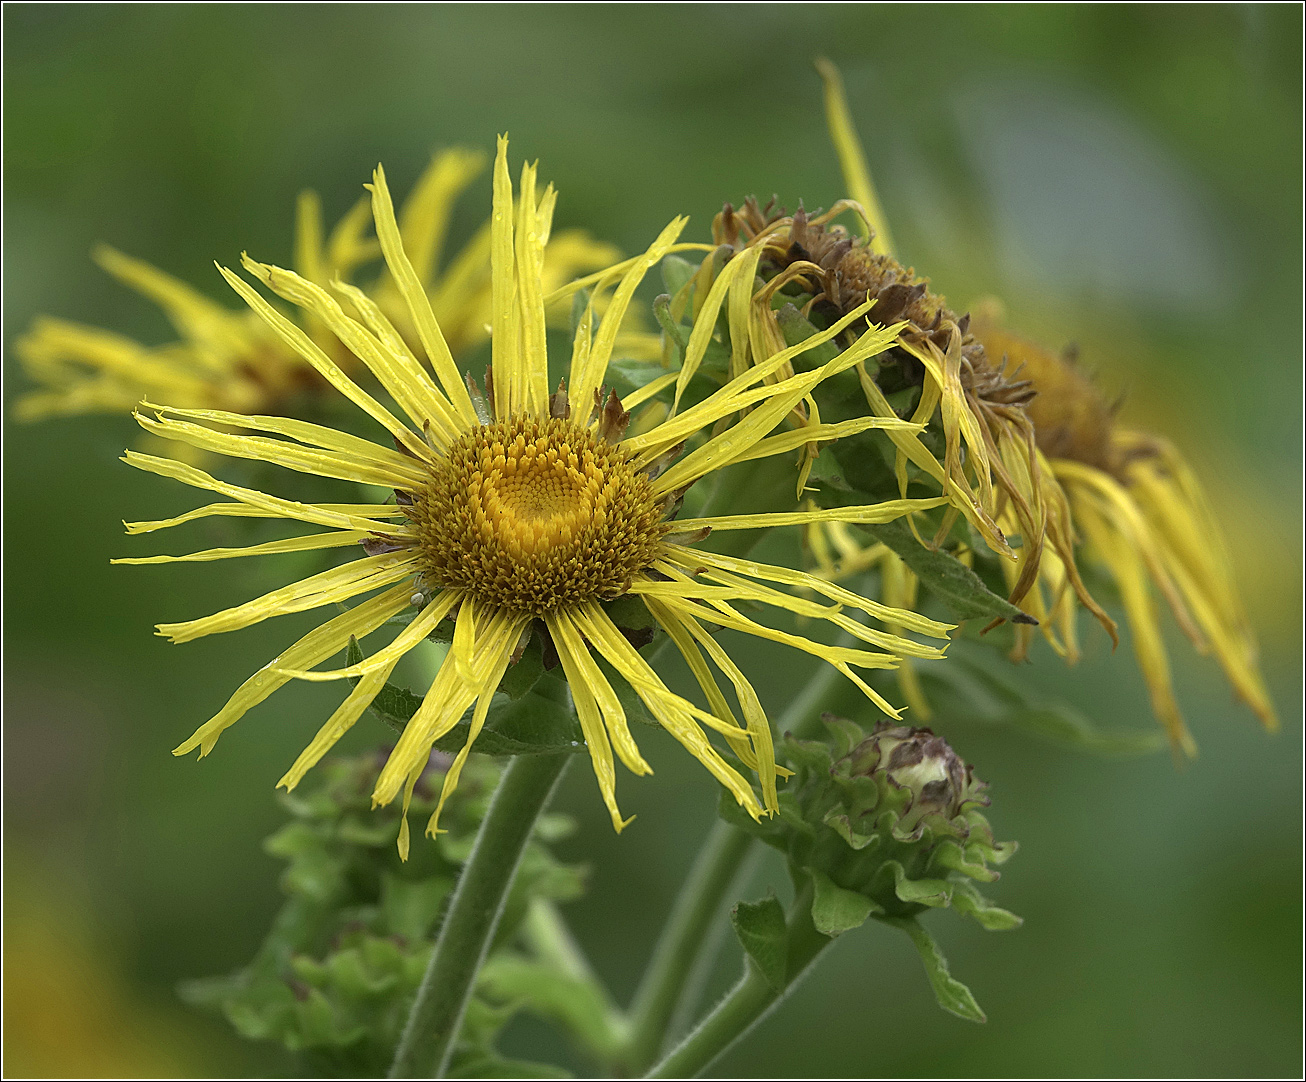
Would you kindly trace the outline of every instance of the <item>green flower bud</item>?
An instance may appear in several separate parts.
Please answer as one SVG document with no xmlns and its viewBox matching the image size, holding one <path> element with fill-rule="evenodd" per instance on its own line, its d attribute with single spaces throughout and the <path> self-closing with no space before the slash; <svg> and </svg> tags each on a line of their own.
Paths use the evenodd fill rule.
<svg viewBox="0 0 1306 1082">
<path fill-rule="evenodd" d="M 870 778 L 876 781 L 876 803 L 861 813 L 868 814 L 879 808 L 895 808 L 898 818 L 892 826 L 894 837 L 901 841 L 920 841 L 928 825 L 934 836 L 968 837 L 971 823 L 963 816 L 964 809 L 988 806 L 987 788 L 943 739 L 927 728 L 912 728 L 881 721 L 850 753 L 834 763 L 834 775 L 852 778 Z M 827 724 L 839 724 L 839 720 L 826 714 Z"/>
<path fill-rule="evenodd" d="M 975 888 L 974 881 L 995 881 L 999 875 L 990 865 L 1003 863 L 1015 850 L 1015 843 L 997 843 L 981 810 L 989 804 L 987 788 L 944 739 L 931 731 L 881 722 L 868 733 L 849 720 L 824 715 L 833 743 L 785 739 L 780 748 L 795 772 L 780 795 L 780 814 L 756 824 L 741 816 L 727 816 L 788 855 L 795 875 L 808 874 L 836 889 L 860 894 L 870 902 L 869 914 L 888 919 L 910 918 L 930 907 L 953 907 L 989 928 L 1014 927 L 1020 919 L 991 905 Z"/>
</svg>

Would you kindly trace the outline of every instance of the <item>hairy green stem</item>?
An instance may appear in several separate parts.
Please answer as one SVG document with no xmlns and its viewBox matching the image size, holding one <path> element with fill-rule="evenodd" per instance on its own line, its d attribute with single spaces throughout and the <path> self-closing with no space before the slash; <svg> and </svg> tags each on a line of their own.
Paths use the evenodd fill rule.
<svg viewBox="0 0 1306 1082">
<path fill-rule="evenodd" d="M 681 889 L 635 997 L 630 1011 L 631 1031 L 621 1065 L 631 1071 L 645 1070 L 662 1052 L 675 1017 L 685 1012 L 685 1001 L 694 971 L 705 972 L 711 961 L 703 957 L 715 922 L 723 916 L 723 901 L 752 847 L 754 838 L 737 828 L 720 821 L 716 822 Z M 780 732 L 803 728 L 808 716 L 817 710 L 841 676 L 832 666 L 821 665 L 776 721 Z"/>
<path fill-rule="evenodd" d="M 571 756 L 565 755 L 523 755 L 514 757 L 504 771 L 451 900 L 425 974 L 412 1007 L 390 1073 L 391 1078 L 444 1077 L 474 984 L 491 942 L 522 855 L 538 817 L 547 804 Z"/>
<path fill-rule="evenodd" d="M 751 836 L 719 820 L 713 827 L 681 889 L 632 1004 L 630 1039 L 622 1058 L 627 1069 L 639 1072 L 655 1061 L 661 1052 L 668 1026 L 680 1000 L 684 985 L 715 919 L 720 915 L 722 903 L 753 842 Z"/>
<path fill-rule="evenodd" d="M 811 920 L 812 888 L 809 884 L 798 893 L 790 907 L 786 920 L 787 955 L 785 983 L 779 987 L 772 985 L 751 959 L 746 959 L 744 972 L 737 984 L 689 1036 L 645 1076 L 649 1078 L 695 1078 L 745 1034 L 767 1013 L 790 993 L 821 952 L 833 940 L 815 930 Z"/>
</svg>

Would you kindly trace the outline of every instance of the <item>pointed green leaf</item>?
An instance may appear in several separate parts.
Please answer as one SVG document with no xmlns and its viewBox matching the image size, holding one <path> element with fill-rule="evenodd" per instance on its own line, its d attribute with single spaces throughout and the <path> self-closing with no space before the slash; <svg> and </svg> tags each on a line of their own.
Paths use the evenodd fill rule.
<svg viewBox="0 0 1306 1082">
<path fill-rule="evenodd" d="M 924 547 L 903 520 L 861 527 L 896 553 L 930 591 L 946 605 L 957 620 L 1000 617 L 1022 623 L 1037 623 L 1008 600 L 989 590 L 977 574 L 946 552 Z"/>
<path fill-rule="evenodd" d="M 994 664 L 986 650 L 984 659 L 967 656 L 965 646 L 977 653 L 978 647 L 955 642 L 948 664 L 920 668 L 928 700 L 940 716 L 1017 728 L 1059 745 L 1104 756 L 1132 756 L 1152 753 L 1165 746 L 1164 734 L 1154 727 L 1147 730 L 1107 730 L 1068 704 L 1041 699 L 1003 673 L 1009 666 Z"/>
<path fill-rule="evenodd" d="M 662 259 L 660 269 L 663 282 L 668 294 L 675 296 L 698 271 L 698 265 L 678 255 L 673 254 L 666 256 Z"/>
<path fill-rule="evenodd" d="M 878 907 L 865 895 L 839 887 L 821 871 L 813 869 L 811 873 L 814 886 L 814 896 L 811 909 L 813 923 L 817 930 L 827 936 L 834 937 L 844 932 L 861 926 Z"/>
<path fill-rule="evenodd" d="M 787 930 L 783 908 L 775 897 L 771 896 L 759 903 L 738 902 L 731 913 L 731 921 L 736 934 L 746 953 L 772 988 L 780 992 L 786 985 Z"/>
<path fill-rule="evenodd" d="M 946 959 L 931 935 L 913 918 L 908 919 L 897 918 L 884 921 L 901 929 L 909 936 L 917 949 L 939 1006 L 965 1020 L 982 1023 L 987 1020 L 969 989 L 950 975 Z"/>
<path fill-rule="evenodd" d="M 907 876 L 901 864 L 896 861 L 888 861 L 885 866 L 892 870 L 895 880 L 895 894 L 903 902 L 939 908 L 948 906 L 952 900 L 954 885 L 946 880 L 930 878 L 912 879 Z"/>
<path fill-rule="evenodd" d="M 975 920 L 984 928 L 991 931 L 1009 930 L 1019 927 L 1023 924 L 1022 918 L 990 902 L 972 883 L 965 881 L 956 881 L 952 902 L 953 908 L 958 912 Z"/>
</svg>

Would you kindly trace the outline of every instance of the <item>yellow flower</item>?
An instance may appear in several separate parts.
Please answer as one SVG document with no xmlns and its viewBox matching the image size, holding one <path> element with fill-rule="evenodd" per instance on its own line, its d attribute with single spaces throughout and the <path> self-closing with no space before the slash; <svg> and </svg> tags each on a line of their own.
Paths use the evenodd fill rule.
<svg viewBox="0 0 1306 1082">
<path fill-rule="evenodd" d="M 941 467 L 912 432 L 889 432 L 898 447 L 899 481 L 905 486 L 906 459 L 936 478 L 994 550 L 1004 552 L 1005 531 L 1022 535 L 1015 562 L 1004 565 L 1013 600 L 1034 616 L 1054 649 L 1072 663 L 1078 658 L 1077 599 L 1115 636 L 1115 625 L 1085 590 L 1076 567 L 1077 530 L 1118 587 L 1139 663 L 1149 686 L 1152 705 L 1174 747 L 1192 755 L 1194 746 L 1175 699 L 1152 591 L 1159 590 L 1185 633 L 1200 651 L 1214 653 L 1236 691 L 1270 730 L 1278 723 L 1258 668 L 1256 645 L 1233 584 L 1227 555 L 1200 486 L 1176 450 L 1164 440 L 1118 428 L 1112 408 L 1077 366 L 1001 329 L 992 304 L 978 305 L 975 321 L 958 321 L 914 273 L 891 260 L 883 218 L 845 103 L 837 71 L 822 62 L 829 122 L 848 185 L 867 225 L 865 242 L 820 231 L 800 237 L 814 265 L 796 271 L 813 275 L 836 311 L 854 296 L 879 295 L 876 317 L 908 319 L 899 344 L 925 366 L 924 392 L 913 420 L 928 421 L 940 404 L 948 460 Z M 915 577 L 885 545 L 863 546 L 840 524 L 809 526 L 807 537 L 820 573 L 832 581 L 878 566 L 887 604 L 909 608 L 915 603 Z M 905 699 L 925 718 L 930 712 L 908 663 L 898 672 Z M 887 416 L 891 409 L 872 379 L 862 380 L 872 411 Z M 1017 625 L 1015 657 L 1024 657 L 1033 629 Z M 740 232 L 758 232 L 757 215 L 745 210 Z M 962 445 L 969 454 L 971 485 L 959 463 Z"/>
<path fill-rule="evenodd" d="M 395 490 L 396 503 L 307 505 L 234 486 L 174 460 L 127 452 L 130 464 L 223 495 L 227 500 L 170 520 L 129 525 L 129 533 L 150 531 L 206 515 L 260 516 L 312 523 L 327 531 L 256 546 L 134 561 L 198 560 L 363 544 L 367 555 L 212 616 L 158 628 L 175 643 L 382 591 L 320 625 L 252 677 L 175 753 L 210 752 L 222 731 L 292 678 L 359 681 L 279 783 L 292 788 L 364 711 L 401 658 L 447 618 L 455 620 L 449 653 L 377 780 L 375 802 L 407 801 L 432 747 L 472 707 L 470 737 L 446 777 L 447 797 L 486 718 L 494 691 L 531 628 L 546 628 L 567 679 L 603 798 L 618 829 L 624 825 L 615 800 L 615 758 L 636 774 L 648 773 L 616 693 L 594 657 L 602 658 L 633 688 L 648 709 L 755 817 L 776 807 L 777 774 L 767 716 L 746 677 L 709 632 L 718 626 L 781 642 L 829 661 L 892 717 L 898 714 L 854 670 L 892 668 L 901 656 L 940 657 L 941 649 L 867 627 L 852 612 L 942 639 L 950 626 L 884 606 L 804 573 L 692 547 L 709 532 L 831 521 L 883 522 L 943 500 L 903 500 L 874 506 L 671 521 L 681 497 L 696 481 L 729 464 L 794 451 L 808 440 L 868 429 L 915 430 L 908 421 L 870 417 L 839 425 L 777 432 L 796 405 L 823 381 L 891 345 L 899 328 L 869 330 L 835 360 L 811 372 L 766 382 L 796 355 L 842 331 L 862 310 L 811 343 L 782 351 L 681 412 L 678 401 L 644 432 L 627 432 L 628 411 L 687 376 L 671 371 L 619 401 L 602 387 L 619 329 L 641 279 L 675 244 L 685 220 L 674 220 L 645 253 L 591 278 L 595 298 L 610 295 L 601 320 L 592 296 L 579 320 L 565 386 L 550 394 L 544 312 L 553 299 L 543 293 L 545 253 L 555 199 L 552 187 L 537 199 L 534 166 L 525 166 L 515 207 L 503 138 L 494 167 L 491 243 L 492 361 L 484 393 L 459 371 L 402 238 L 381 169 L 371 185 L 374 219 L 387 266 L 422 348 L 413 352 L 377 303 L 356 287 L 337 283 L 335 295 L 297 274 L 246 259 L 243 266 L 269 289 L 321 320 L 368 369 L 398 407 L 394 412 L 362 387 L 240 277 L 224 269 L 227 280 L 274 333 L 384 430 L 391 447 L 299 420 L 162 406 L 139 421 L 151 432 L 198 448 Z M 709 702 L 706 711 L 672 691 L 611 621 L 603 603 L 626 594 L 640 599 L 684 657 Z M 876 649 L 832 646 L 770 628 L 734 607 L 743 600 L 822 620 Z M 349 644 L 416 607 L 411 623 L 362 662 L 328 672 L 314 669 Z M 697 368 L 722 306 L 725 286 L 704 304 L 683 367 Z M 762 795 L 718 752 L 708 734 L 714 731 L 758 778 Z M 725 698 L 709 661 L 733 685 L 742 723 Z M 743 419 L 712 436 L 707 434 L 744 410 Z M 812 589 L 825 604 L 789 592 Z"/>
<path fill-rule="evenodd" d="M 1075 525 L 1082 533 L 1090 553 L 1116 584 L 1128 619 L 1134 651 L 1149 687 L 1153 709 L 1174 746 L 1191 755 L 1195 749 L 1175 697 L 1154 594 L 1163 596 L 1181 629 L 1201 653 L 1213 653 L 1237 693 L 1270 731 L 1279 724 L 1259 670 L 1256 641 L 1240 603 L 1223 540 L 1199 483 L 1178 452 L 1167 440 L 1118 427 L 1110 404 L 1071 358 L 1058 356 L 1004 330 L 988 307 L 977 309 L 976 333 L 991 354 L 1005 356 L 1038 393 L 1028 404 L 1039 445 L 1067 496 Z M 1073 643 L 1074 602 L 1051 613 L 1067 642 Z"/>
<path fill-rule="evenodd" d="M 992 362 L 969 328 L 969 316 L 959 316 L 914 270 L 898 262 L 891 253 L 887 228 L 848 112 L 837 70 L 825 60 L 818 65 L 826 85 L 827 116 L 852 198 L 817 216 L 762 208 L 751 198 L 738 212 L 728 204 L 714 222 L 714 241 L 734 248 L 762 270 L 766 285 L 757 292 L 751 312 L 758 338 L 784 341 L 770 297 L 787 285 L 806 295 L 805 312 L 817 312 L 827 321 L 843 317 L 870 298 L 876 302 L 871 315 L 878 324 L 901 323 L 896 349 L 880 358 L 879 372 L 872 376 L 863 364 L 856 368 L 870 412 L 885 418 L 897 416 L 886 395 L 886 388 L 920 386 L 913 422 L 940 424 L 945 440 L 942 464 L 921 440 L 917 429 L 889 432 L 896 447 L 896 472 L 901 491 L 906 492 L 909 462 L 935 480 L 953 507 L 939 529 L 938 541 L 947 534 L 957 513 L 963 514 L 991 549 L 1008 559 L 1011 603 L 1024 605 L 1045 558 L 1057 567 L 1072 590 L 1114 636 L 1114 624 L 1088 594 L 1076 570 L 1065 498 L 1039 452 L 1025 406 L 1032 392 L 1026 383 Z M 831 220 L 849 209 L 857 213 L 862 235 L 854 236 Z M 860 325 L 853 324 L 845 334 L 845 343 Z"/>
<path fill-rule="evenodd" d="M 151 348 L 108 330 L 42 316 L 15 346 L 27 373 L 41 388 L 19 398 L 15 415 L 26 420 L 80 413 L 129 411 L 144 399 L 229 411 L 298 415 L 307 411 L 312 399 L 330 393 L 329 386 L 301 356 L 247 309 L 231 310 L 160 270 L 103 246 L 94 255 L 104 269 L 159 305 L 177 330 L 179 341 Z M 490 300 L 488 225 L 440 270 L 450 218 L 458 196 L 485 166 L 483 153 L 455 148 L 436 154 L 400 210 L 401 229 L 420 285 L 429 294 L 451 350 L 457 355 L 486 341 Z M 364 235 L 368 220 L 368 201 L 360 200 L 325 239 L 317 195 L 304 191 L 297 205 L 295 267 L 303 278 L 322 286 L 336 279 L 347 280 L 378 253 L 376 241 Z M 614 249 L 577 229 L 557 235 L 545 251 L 543 278 L 553 289 L 578 273 L 608 265 L 619 257 Z M 318 318 L 309 313 L 302 324 L 318 347 L 346 368 L 357 368 L 354 360 Z M 374 292 L 412 344 L 417 343 L 396 302 L 400 294 L 387 279 Z M 630 330 L 622 338 L 630 356 L 646 355 L 657 349 L 657 338 Z"/>
</svg>

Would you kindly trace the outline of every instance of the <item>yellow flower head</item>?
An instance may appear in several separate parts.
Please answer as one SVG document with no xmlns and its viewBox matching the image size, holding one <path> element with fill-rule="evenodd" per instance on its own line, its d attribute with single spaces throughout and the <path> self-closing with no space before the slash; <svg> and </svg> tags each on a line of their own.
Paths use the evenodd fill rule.
<svg viewBox="0 0 1306 1082">
<path fill-rule="evenodd" d="M 152 348 L 110 331 L 42 316 L 15 345 L 27 373 L 40 387 L 17 400 L 16 415 L 25 420 L 93 412 L 128 412 L 144 399 L 238 412 L 299 415 L 330 388 L 309 363 L 248 309 L 230 310 L 162 271 L 103 246 L 95 258 L 111 274 L 158 304 L 178 331 L 178 341 Z M 486 341 L 490 302 L 489 223 L 444 266 L 443 253 L 452 212 L 458 196 L 485 166 L 484 154 L 456 147 L 436 154 L 399 212 L 400 227 L 418 280 L 430 297 L 452 352 L 460 353 Z M 326 237 L 317 195 L 304 191 L 297 206 L 295 265 L 300 276 L 320 286 L 337 279 L 348 280 L 378 253 L 376 240 L 365 235 L 369 205 L 362 199 Z M 578 230 L 567 230 L 555 237 L 544 253 L 543 279 L 553 289 L 579 273 L 608 265 L 618 258 L 616 250 Z M 318 347 L 346 368 L 357 368 L 354 359 L 317 317 L 308 312 L 302 324 Z M 393 282 L 385 278 L 373 292 L 413 345 L 417 341 L 402 312 Z M 629 330 L 625 337 L 631 346 L 656 349 L 656 338 Z"/>
<path fill-rule="evenodd" d="M 739 211 L 728 205 L 714 223 L 714 241 L 749 257 L 766 281 L 752 308 L 758 339 L 783 339 L 771 297 L 784 286 L 805 296 L 804 314 L 818 313 L 826 322 L 842 318 L 869 299 L 876 303 L 864 320 L 901 325 L 895 349 L 883 357 L 876 375 L 857 368 L 870 413 L 885 418 L 897 416 L 885 393 L 895 386 L 921 387 L 912 420 L 921 424 L 939 423 L 945 439 L 942 463 L 912 429 L 889 433 L 896 446 L 896 470 L 902 493 L 906 492 L 909 462 L 935 480 L 954 508 L 939 530 L 940 541 L 951 527 L 954 514 L 963 514 L 992 550 L 1008 559 L 1011 603 L 1025 606 L 1045 558 L 1058 568 L 1078 598 L 1114 637 L 1115 625 L 1088 594 L 1076 570 L 1065 498 L 1038 450 L 1025 406 L 1032 393 L 1027 383 L 991 359 L 969 329 L 969 317 L 956 314 L 926 280 L 893 258 L 882 211 L 849 116 L 837 70 L 821 61 L 830 127 L 853 199 L 840 201 L 828 212 L 814 216 L 760 207 L 751 199 Z M 832 220 L 847 210 L 856 212 L 862 235 L 853 235 Z M 845 341 L 863 325 L 845 330 Z"/>
<path fill-rule="evenodd" d="M 1005 533 L 1021 535 L 1014 562 L 1004 564 L 1012 600 L 1034 616 L 1054 649 L 1073 663 L 1078 657 L 1077 602 L 1087 607 L 1115 639 L 1115 625 L 1093 600 L 1079 578 L 1075 550 L 1080 534 L 1117 585 L 1130 624 L 1134 649 L 1149 686 L 1153 708 L 1175 747 L 1191 754 L 1195 748 L 1175 701 L 1152 589 L 1160 590 L 1183 630 L 1201 652 L 1213 652 L 1239 695 L 1271 730 L 1278 723 L 1259 671 L 1255 641 L 1236 594 L 1221 538 L 1196 479 L 1170 443 L 1117 427 L 1113 408 L 1071 359 L 1056 356 L 1001 329 L 992 304 L 978 306 L 975 320 L 957 318 L 912 270 L 902 268 L 889 253 L 885 223 L 847 109 L 837 71 L 822 61 L 831 131 L 864 228 L 861 240 L 798 215 L 783 222 L 746 205 L 743 214 L 717 220 L 725 242 L 762 237 L 772 253 L 790 260 L 789 276 L 811 278 L 817 300 L 837 313 L 866 293 L 879 298 L 874 317 L 906 320 L 898 345 L 923 365 L 923 391 L 913 420 L 929 421 L 938 407 L 946 439 L 945 463 L 938 463 L 913 432 L 889 432 L 898 448 L 899 482 L 905 486 L 907 460 L 935 478 L 994 550 L 1011 555 Z M 879 566 L 888 604 L 914 605 L 916 578 L 885 545 L 863 546 L 838 523 L 807 528 L 820 571 L 832 581 Z M 899 672 L 903 693 L 919 717 L 930 713 L 908 663 Z M 862 379 L 872 412 L 888 416 L 892 410 L 873 379 Z M 1033 630 L 1017 626 L 1015 657 L 1024 657 Z M 962 469 L 962 446 L 970 462 Z M 798 250 L 783 243 L 797 238 Z"/>
<path fill-rule="evenodd" d="M 1199 483 L 1177 450 L 1167 440 L 1118 427 L 1110 404 L 1070 356 L 1058 356 L 1005 330 L 984 307 L 974 329 L 992 355 L 1006 357 L 1038 392 L 1028 405 L 1039 447 L 1068 498 L 1071 514 L 1092 555 L 1116 584 L 1128 619 L 1134 650 L 1149 687 L 1153 708 L 1175 747 L 1191 755 L 1195 749 L 1175 697 L 1157 611 L 1155 590 L 1164 597 L 1178 624 L 1201 653 L 1213 653 L 1238 694 L 1271 731 L 1279 724 L 1258 667 L 1256 642 L 1238 597 L 1224 544 Z M 1053 614 L 1067 640 L 1073 642 L 1074 601 Z"/>
<path fill-rule="evenodd" d="M 769 724 L 754 689 L 709 630 L 722 627 L 778 641 L 825 659 L 893 717 L 898 715 L 854 670 L 892 668 L 902 656 L 939 657 L 942 649 L 863 625 L 853 611 L 923 635 L 945 638 L 949 626 L 893 609 L 801 572 L 693 548 L 711 531 L 798 525 L 811 521 L 883 522 L 943 500 L 905 500 L 872 506 L 672 521 L 682 494 L 700 478 L 733 463 L 796 450 L 812 438 L 832 438 L 839 426 L 778 430 L 819 383 L 890 346 L 899 328 L 867 330 L 835 360 L 810 372 L 773 379 L 799 354 L 842 332 L 864 309 L 811 342 L 778 352 L 682 412 L 678 401 L 644 432 L 628 427 L 629 411 L 685 375 L 673 371 L 619 401 L 602 387 L 622 321 L 644 276 L 675 244 L 685 220 L 673 221 L 644 254 L 590 277 L 595 290 L 578 322 L 567 379 L 551 394 L 544 324 L 548 297 L 542 288 L 555 192 L 537 196 L 534 166 L 525 166 L 515 203 L 502 138 L 494 168 L 491 241 L 492 363 L 484 391 L 460 372 L 400 232 L 382 170 L 371 185 L 374 218 L 386 265 L 421 348 L 413 351 L 379 304 L 358 288 L 336 282 L 333 293 L 293 272 L 245 259 L 244 268 L 271 290 L 323 323 L 373 375 L 397 409 L 364 390 L 304 332 L 237 275 L 224 269 L 227 280 L 274 333 L 383 430 L 392 447 L 298 420 L 163 406 L 139 420 L 150 432 L 206 450 L 394 489 L 396 503 L 310 505 L 238 487 L 173 460 L 128 452 L 126 462 L 228 498 L 175 519 L 129 525 L 129 532 L 150 531 L 209 514 L 255 516 L 309 522 L 326 532 L 256 546 L 126 562 L 200 559 L 361 545 L 368 554 L 210 617 L 158 628 L 178 642 L 374 593 L 297 641 L 252 678 L 175 753 L 209 752 L 223 730 L 290 679 L 358 681 L 280 783 L 292 788 L 366 709 L 401 658 L 447 618 L 455 621 L 449 653 L 377 780 L 375 802 L 407 801 L 434 745 L 472 708 L 469 739 L 446 776 L 445 795 L 452 791 L 502 677 L 531 629 L 544 628 L 561 662 L 604 800 L 618 829 L 624 825 L 615 800 L 615 757 L 636 774 L 648 773 L 618 696 L 595 656 L 609 663 L 657 719 L 755 816 L 776 808 L 777 774 Z M 625 595 L 639 598 L 683 655 L 709 702 L 706 710 L 670 690 L 611 620 L 604 603 Z M 770 628 L 734 607 L 742 599 L 825 621 L 875 649 L 828 645 Z M 350 643 L 415 608 L 410 624 L 362 662 L 333 670 L 315 669 Z M 720 289 L 702 305 L 683 368 L 698 367 L 724 300 Z M 717 733 L 759 780 L 762 796 L 719 752 L 708 733 Z M 866 417 L 854 429 L 914 430 L 909 421 Z M 727 702 L 708 661 L 732 684 L 743 722 Z M 793 587 L 816 592 L 826 604 L 789 592 Z"/>
</svg>

